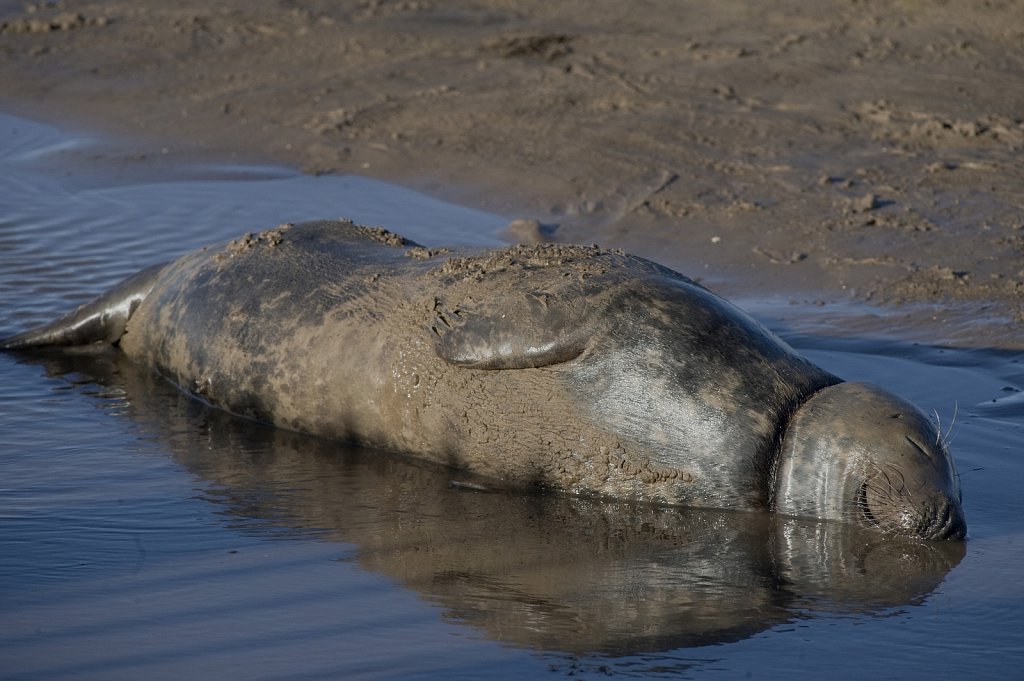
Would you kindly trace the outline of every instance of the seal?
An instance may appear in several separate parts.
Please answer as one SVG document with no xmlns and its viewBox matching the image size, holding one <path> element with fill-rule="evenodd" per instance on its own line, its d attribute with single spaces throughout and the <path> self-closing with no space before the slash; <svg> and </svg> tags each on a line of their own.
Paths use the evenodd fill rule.
<svg viewBox="0 0 1024 681">
<path fill-rule="evenodd" d="M 961 539 L 966 532 L 956 468 L 936 427 L 915 406 L 874 386 L 845 382 L 811 363 L 742 311 L 680 273 L 620 251 L 561 244 L 520 245 L 490 250 L 429 249 L 383 229 L 323 221 L 281 227 L 202 249 L 142 271 L 106 294 L 54 323 L 0 341 L 5 351 L 95 343 L 115 344 L 133 361 L 152 367 L 185 390 L 216 407 L 279 427 L 414 455 L 471 472 L 506 487 L 538 487 L 664 504 L 743 510 L 766 509 L 782 514 L 858 523 L 890 533 L 932 539 Z"/>
</svg>

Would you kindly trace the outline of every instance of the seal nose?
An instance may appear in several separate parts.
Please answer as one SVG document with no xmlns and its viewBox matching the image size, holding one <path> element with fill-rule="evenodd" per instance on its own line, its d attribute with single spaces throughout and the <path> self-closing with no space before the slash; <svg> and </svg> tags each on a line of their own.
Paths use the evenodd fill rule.
<svg viewBox="0 0 1024 681">
<path fill-rule="evenodd" d="M 963 540 L 966 535 L 966 524 L 964 515 L 960 509 L 960 505 L 948 499 L 944 499 L 937 513 L 932 516 L 933 520 L 920 530 L 920 534 L 924 539 L 939 540 Z"/>
</svg>

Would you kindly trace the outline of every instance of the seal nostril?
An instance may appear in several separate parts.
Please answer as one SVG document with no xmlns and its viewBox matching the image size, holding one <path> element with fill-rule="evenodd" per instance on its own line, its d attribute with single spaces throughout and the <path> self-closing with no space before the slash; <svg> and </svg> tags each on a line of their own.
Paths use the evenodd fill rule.
<svg viewBox="0 0 1024 681">
<path fill-rule="evenodd" d="M 922 534 L 923 538 L 937 540 L 962 540 L 966 534 L 966 524 L 961 516 L 950 503 L 944 503 L 940 513 L 936 514 L 936 519 Z"/>
</svg>

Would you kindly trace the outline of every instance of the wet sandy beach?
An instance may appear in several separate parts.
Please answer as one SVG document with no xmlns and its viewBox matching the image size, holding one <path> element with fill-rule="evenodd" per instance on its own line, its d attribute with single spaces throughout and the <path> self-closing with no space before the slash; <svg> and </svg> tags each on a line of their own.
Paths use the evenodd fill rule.
<svg viewBox="0 0 1024 681">
<path fill-rule="evenodd" d="M 0 110 L 54 123 L 72 136 L 0 114 L 0 335 L 52 319 L 140 268 L 203 244 L 288 221 L 341 216 L 402 231 L 425 244 L 494 243 L 510 219 L 537 219 L 542 237 L 623 247 L 693 275 L 751 311 L 808 358 L 846 379 L 875 381 L 940 419 L 962 476 L 969 540 L 954 550 L 872 543 L 812 522 L 632 507 L 571 498 L 480 494 L 451 485 L 451 474 L 411 461 L 268 429 L 205 408 L 154 377 L 108 357 L 0 358 L 0 676 L 21 679 L 106 678 L 677 678 L 1001 678 L 1015 671 L 1024 652 L 1019 585 L 1024 375 L 1020 356 L 1024 275 L 1023 129 L 1024 7 L 1011 3 L 698 3 L 468 2 L 241 3 L 71 2 L 29 4 L 0 0 Z M 431 196 L 363 178 L 391 180 Z"/>
<path fill-rule="evenodd" d="M 652 3 L 628 7 L 609 2 L 505 3 L 496 1 L 304 3 L 164 3 L 140 2 L 0 3 L 0 75 L 4 108 L 40 119 L 119 133 L 131 151 L 108 151 L 106 160 L 130 173 L 165 158 L 270 159 L 317 173 L 357 173 L 391 180 L 514 218 L 539 220 L 557 240 L 595 242 L 624 248 L 694 274 L 729 296 L 770 293 L 804 308 L 865 301 L 889 311 L 865 327 L 927 342 L 1020 347 L 1024 292 L 1024 168 L 1018 159 L 1024 144 L 1024 9 L 1019 4 L 983 2 L 895 5 L 880 2 Z"/>
<path fill-rule="evenodd" d="M 566 496 L 486 493 L 453 484 L 453 473 L 421 462 L 269 428 L 215 411 L 113 353 L 75 352 L 29 357 L 0 354 L 0 664 L 4 678 L 382 679 L 575 678 L 792 678 L 799 673 L 836 679 L 936 677 L 1000 678 L 1014 671 L 1024 649 L 1020 621 L 1024 598 L 1019 587 L 1022 459 L 1017 455 L 1024 427 L 1024 379 L 1019 352 L 953 349 L 882 340 L 820 325 L 804 313 L 797 324 L 779 322 L 763 303 L 754 310 L 802 354 L 845 378 L 872 381 L 911 400 L 940 420 L 961 472 L 969 535 L 966 544 L 889 541 L 844 526 L 763 515 L 649 507 Z M 142 177 L 113 176 L 85 139 L 0 114 L 0 333 L 50 320 L 140 268 L 198 246 L 290 219 L 339 214 L 398 228 L 424 243 L 491 243 L 505 220 L 374 181 L 352 177 L 303 175 L 278 166 L 169 164 Z M 849 666 L 850 649 L 873 653 Z"/>
</svg>

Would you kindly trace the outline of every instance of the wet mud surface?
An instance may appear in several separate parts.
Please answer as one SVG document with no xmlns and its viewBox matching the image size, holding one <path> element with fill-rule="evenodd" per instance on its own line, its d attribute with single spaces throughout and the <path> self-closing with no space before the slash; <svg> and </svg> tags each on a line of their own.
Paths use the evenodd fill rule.
<svg viewBox="0 0 1024 681">
<path fill-rule="evenodd" d="M 875 382 L 935 414 L 949 438 L 962 478 L 969 537 L 965 545 L 882 542 L 830 524 L 787 521 L 762 515 L 682 511 L 551 496 L 487 492 L 443 468 L 269 429 L 210 410 L 151 374 L 108 354 L 57 355 L 29 360 L 0 355 L 0 474 L 5 490 L 0 499 L 0 667 L 9 678 L 386 678 L 665 678 L 792 678 L 797 672 L 834 678 L 949 676 L 1001 677 L 1013 673 L 1024 648 L 1020 586 L 1024 415 L 1024 358 L 1009 350 L 946 348 L 845 331 L 837 314 L 815 317 L 818 307 L 776 306 L 772 298 L 747 306 L 809 359 L 841 377 Z M 359 178 L 302 176 L 274 167 L 187 166 L 130 180 L 78 140 L 20 120 L 5 118 L 0 156 L 0 332 L 6 333 L 51 319 L 99 293 L 126 275 L 202 244 L 313 217 L 346 216 L 401 232 L 430 248 L 439 243 L 491 244 L 507 220 Z M 848 667 L 850 649 L 872 651 Z"/>
<path fill-rule="evenodd" d="M 56 3 L 0 3 L 0 73 L 7 107 L 61 124 L 90 125 L 131 137 L 131 152 L 108 148 L 106 159 L 129 174 L 163 157 L 271 159 L 316 173 L 354 172 L 392 180 L 520 219 L 532 236 L 621 247 L 701 277 L 730 297 L 760 291 L 826 309 L 853 300 L 900 311 L 903 337 L 975 347 L 1021 347 L 1024 286 L 1024 206 L 1021 199 L 1024 110 L 1024 7 L 1013 2 L 911 3 L 840 0 L 757 3 L 649 2 L 637 7 L 608 2 L 503 2 L 499 0 L 233 3 L 99 2 L 66 0 Z M 889 330 L 889 319 L 876 319 L 872 331 Z"/>
</svg>

